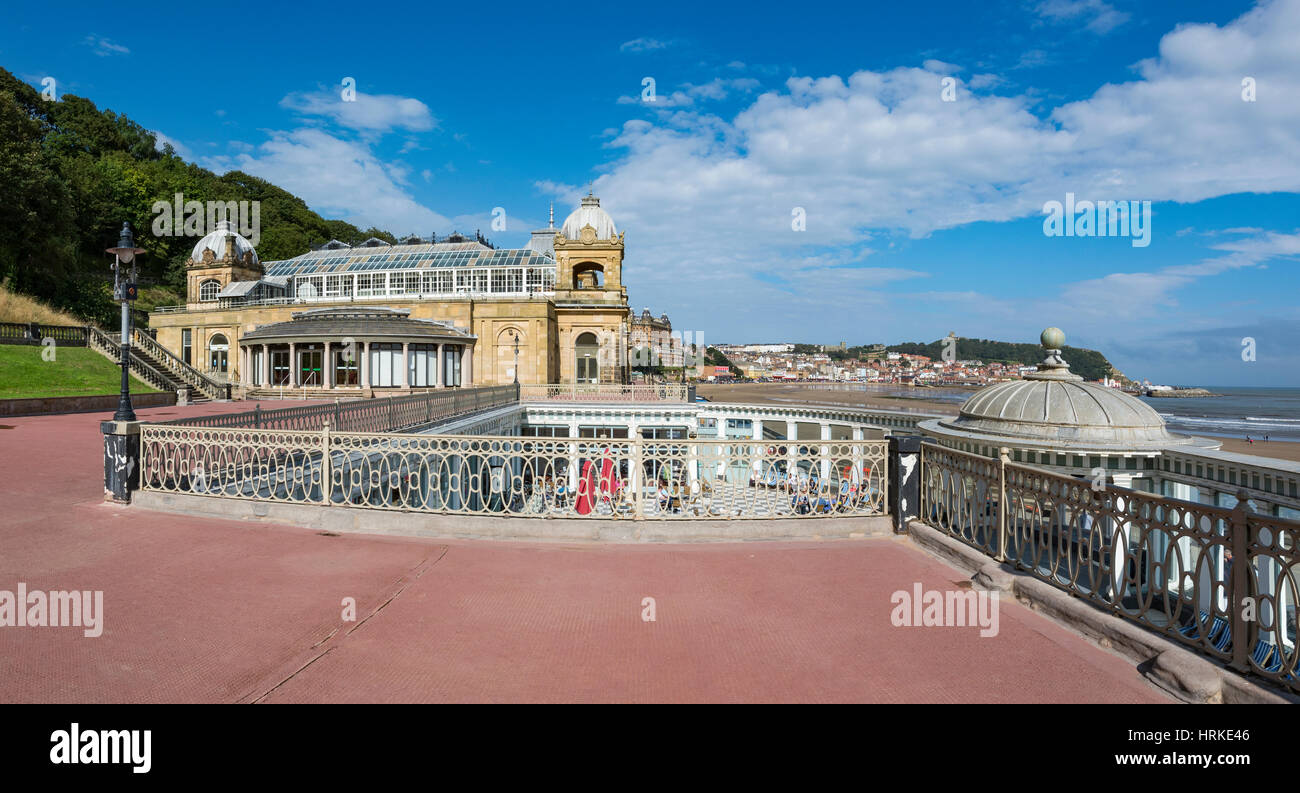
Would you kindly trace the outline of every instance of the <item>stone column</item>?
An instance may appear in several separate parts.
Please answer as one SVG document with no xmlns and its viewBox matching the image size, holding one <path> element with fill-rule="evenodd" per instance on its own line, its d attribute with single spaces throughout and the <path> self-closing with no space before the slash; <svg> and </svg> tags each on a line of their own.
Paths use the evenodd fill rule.
<svg viewBox="0 0 1300 793">
<path fill-rule="evenodd" d="M 269 344 L 261 344 L 262 350 L 262 364 L 263 370 L 262 385 L 266 387 L 271 385 L 271 368 Z"/>
<path fill-rule="evenodd" d="M 473 372 L 473 345 L 467 343 L 464 345 L 461 364 L 461 385 L 466 388 L 474 383 Z"/>
<path fill-rule="evenodd" d="M 410 364 L 409 357 L 409 342 L 402 342 L 402 360 L 399 384 L 401 387 L 410 388 L 409 366 Z"/>
<path fill-rule="evenodd" d="M 445 364 L 444 355 L 445 343 L 439 343 L 436 348 L 435 379 L 435 387 L 440 388 L 445 387 Z"/>
<path fill-rule="evenodd" d="M 324 341 L 324 347 L 322 367 L 322 375 L 324 388 L 330 389 L 334 388 L 334 364 L 332 356 L 332 342 L 328 341 Z"/>
<path fill-rule="evenodd" d="M 793 441 L 797 440 L 797 435 L 798 431 L 797 422 L 787 421 L 786 424 L 786 437 L 788 441 Z"/>
<path fill-rule="evenodd" d="M 289 356 L 290 380 L 289 385 L 294 388 L 299 384 L 300 376 L 298 361 L 296 355 L 296 342 L 289 342 Z"/>
<path fill-rule="evenodd" d="M 359 386 L 363 388 L 370 388 L 369 365 L 369 357 L 368 350 L 369 342 L 363 342 L 360 344 L 361 352 L 361 357 L 359 375 Z"/>
</svg>

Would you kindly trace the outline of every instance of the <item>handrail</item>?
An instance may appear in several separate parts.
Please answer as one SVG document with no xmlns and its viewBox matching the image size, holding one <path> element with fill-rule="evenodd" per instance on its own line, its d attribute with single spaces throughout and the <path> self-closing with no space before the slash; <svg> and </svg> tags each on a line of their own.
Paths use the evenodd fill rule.
<svg viewBox="0 0 1300 793">
<path fill-rule="evenodd" d="M 327 422 L 335 431 L 387 432 L 430 424 L 435 421 L 519 402 L 516 384 L 463 389 L 444 389 L 396 397 L 358 400 L 267 410 L 262 410 L 258 404 L 252 411 L 204 416 L 192 416 L 173 420 L 164 424 L 208 428 L 241 428 L 319 431 Z"/>
<path fill-rule="evenodd" d="M 129 360 L 131 371 L 154 387 L 164 391 L 175 391 L 174 380 L 158 370 L 139 356 L 131 356 Z M 120 360 L 121 354 L 121 344 L 117 339 L 93 326 L 87 326 L 87 342 L 88 346 L 109 354 L 112 358 Z"/>
<path fill-rule="evenodd" d="M 153 355 L 159 358 L 169 371 L 173 372 L 190 385 L 196 388 L 210 398 L 215 399 L 227 398 L 226 386 L 219 383 L 183 361 L 173 353 L 139 328 L 134 328 L 133 343 L 148 350 Z"/>
</svg>

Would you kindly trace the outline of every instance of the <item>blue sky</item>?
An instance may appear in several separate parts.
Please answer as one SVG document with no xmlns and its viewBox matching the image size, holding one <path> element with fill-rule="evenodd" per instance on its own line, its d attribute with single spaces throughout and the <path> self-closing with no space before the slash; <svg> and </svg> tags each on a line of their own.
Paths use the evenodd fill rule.
<svg viewBox="0 0 1300 793">
<path fill-rule="evenodd" d="M 322 214 L 401 233 L 481 229 L 498 244 L 520 245 L 554 200 L 560 221 L 591 182 L 627 239 L 626 281 L 633 306 L 670 314 L 675 326 L 710 341 L 892 342 L 962 336 L 1034 341 L 1047 323 L 1063 327 L 1070 343 L 1100 349 L 1128 374 L 1163 382 L 1216 385 L 1300 385 L 1300 304 L 1297 300 L 1300 211 L 1300 1 L 1139 3 L 1126 0 L 990 0 L 984 3 L 790 4 L 610 4 L 589 7 L 502 3 L 478 8 L 317 3 L 310 13 L 274 4 L 222 3 L 219 15 L 128 14 L 95 5 L 61 4 L 52 25 L 50 7 L 15 7 L 0 37 L 0 64 L 34 85 L 53 75 L 60 89 L 129 115 L 169 139 L 184 156 L 217 171 L 240 168 L 293 190 Z M 1043 206 L 1070 193 L 1081 199 L 1151 201 L 1151 244 L 1137 248 L 1126 238 L 1048 237 L 1043 232 Z M 340 102 L 343 78 L 355 78 L 359 101 Z M 506 230 L 490 230 L 494 206 L 506 210 Z M 654 79 L 656 102 L 641 100 L 646 77 Z M 1256 360 L 1241 360 L 1246 337 L 1255 341 Z M 1254 102 L 1242 99 L 1245 78 L 1255 81 Z M 807 217 L 803 232 L 791 227 L 796 207 Z"/>
</svg>

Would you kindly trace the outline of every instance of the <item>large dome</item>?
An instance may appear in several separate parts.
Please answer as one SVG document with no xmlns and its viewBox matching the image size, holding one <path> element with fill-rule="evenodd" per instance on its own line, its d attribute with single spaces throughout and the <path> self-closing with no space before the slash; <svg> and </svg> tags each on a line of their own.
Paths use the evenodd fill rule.
<svg viewBox="0 0 1300 793">
<path fill-rule="evenodd" d="M 1137 398 L 1116 389 L 1085 381 L 1071 372 L 1059 352 L 1065 335 L 1053 327 L 1043 332 L 1044 346 L 1051 345 L 1037 371 L 1021 380 L 997 384 L 981 389 L 963 403 L 957 419 L 938 421 L 940 427 L 983 436 L 998 436 L 1013 446 L 1018 442 L 1067 444 L 1112 449 L 1135 449 L 1191 442 L 1190 437 L 1169 433 L 1162 418 L 1153 408 Z"/>
<path fill-rule="evenodd" d="M 225 258 L 228 238 L 232 238 L 234 247 L 234 258 L 240 262 L 246 252 L 251 253 L 251 263 L 255 265 L 260 262 L 253 246 L 248 240 L 236 232 L 232 223 L 226 220 L 218 221 L 216 229 L 200 239 L 193 249 L 191 257 L 191 261 L 202 262 L 205 250 L 211 250 L 218 261 Z"/>
<path fill-rule="evenodd" d="M 607 212 L 600 207 L 600 200 L 592 195 L 582 198 L 581 206 L 567 217 L 564 222 L 561 230 L 565 238 L 572 240 L 579 240 L 582 227 L 589 225 L 595 230 L 595 239 L 600 240 L 614 240 L 617 236 L 617 231 L 613 221 Z"/>
</svg>

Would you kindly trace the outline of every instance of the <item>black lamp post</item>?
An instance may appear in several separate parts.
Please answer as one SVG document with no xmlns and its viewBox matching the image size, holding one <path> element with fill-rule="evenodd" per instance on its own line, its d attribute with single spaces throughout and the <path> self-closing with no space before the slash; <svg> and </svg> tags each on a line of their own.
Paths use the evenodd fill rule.
<svg viewBox="0 0 1300 793">
<path fill-rule="evenodd" d="M 114 299 L 121 304 L 121 334 L 120 347 L 121 383 L 118 408 L 113 417 L 114 421 L 127 422 L 136 420 L 129 393 L 129 373 L 131 326 L 130 305 L 137 297 L 135 256 L 146 251 L 135 247 L 129 223 L 124 222 L 117 247 L 105 250 L 115 255 L 114 272 Z M 129 274 L 122 272 L 125 265 L 130 265 Z"/>
<path fill-rule="evenodd" d="M 514 359 L 514 385 L 519 383 L 518 367 L 519 349 L 519 337 L 517 331 L 512 331 Z"/>
</svg>

